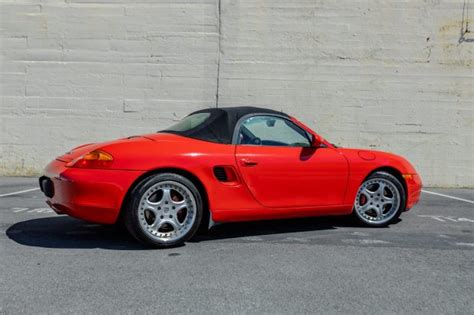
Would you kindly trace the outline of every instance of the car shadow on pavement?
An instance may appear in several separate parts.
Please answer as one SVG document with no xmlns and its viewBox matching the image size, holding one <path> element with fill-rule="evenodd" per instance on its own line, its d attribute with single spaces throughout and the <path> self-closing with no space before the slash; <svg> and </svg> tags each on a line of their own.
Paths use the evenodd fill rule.
<svg viewBox="0 0 474 315">
<path fill-rule="evenodd" d="M 6 232 L 7 236 L 14 241 L 22 245 L 37 247 L 52 248 L 72 248 L 89 249 L 98 248 L 124 250 L 140 250 L 147 249 L 147 247 L 134 240 L 123 227 L 112 225 L 107 225 L 93 224 L 66 216 L 42 218 L 29 220 L 17 223 L 8 228 Z"/>
<path fill-rule="evenodd" d="M 281 237 L 286 237 L 286 234 L 306 232 L 326 230 L 335 230 L 342 227 L 362 227 L 350 216 L 332 216 L 328 217 L 315 217 L 296 219 L 289 219 L 243 222 L 229 223 L 216 225 L 209 232 L 196 235 L 190 242 L 210 241 L 215 240 L 248 237 L 266 237 L 270 238 Z"/>
<path fill-rule="evenodd" d="M 17 223 L 8 228 L 6 233 L 9 238 L 19 244 L 27 246 L 50 248 L 75 248 L 90 249 L 97 248 L 123 250 L 144 250 L 150 248 L 134 240 L 123 227 L 89 223 L 65 216 L 60 216 L 28 220 Z M 281 220 L 247 222 L 237 223 L 228 223 L 215 226 L 208 232 L 200 233 L 193 237 L 189 242 L 197 242 L 256 236 L 274 236 L 279 234 L 283 237 L 287 234 L 301 232 L 306 232 L 322 230 L 334 230 L 341 227 L 358 227 L 351 217 L 344 216 L 340 217 L 327 217 Z"/>
</svg>

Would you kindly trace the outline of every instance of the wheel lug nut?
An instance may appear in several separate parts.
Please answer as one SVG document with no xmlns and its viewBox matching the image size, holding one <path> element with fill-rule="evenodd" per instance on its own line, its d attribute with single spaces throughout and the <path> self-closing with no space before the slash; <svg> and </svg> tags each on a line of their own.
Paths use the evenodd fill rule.
<svg viewBox="0 0 474 315">
<path fill-rule="evenodd" d="M 162 215 L 159 217 L 162 219 L 165 217 Z"/>
<path fill-rule="evenodd" d="M 169 218 L 172 218 L 172 215 L 169 215 Z"/>
</svg>

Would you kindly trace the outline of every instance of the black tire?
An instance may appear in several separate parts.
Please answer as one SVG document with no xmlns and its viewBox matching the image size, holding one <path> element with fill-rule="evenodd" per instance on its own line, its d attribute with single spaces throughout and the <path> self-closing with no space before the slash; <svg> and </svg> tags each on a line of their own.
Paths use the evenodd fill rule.
<svg viewBox="0 0 474 315">
<path fill-rule="evenodd" d="M 193 237 L 200 225 L 203 213 L 203 204 L 202 197 L 199 191 L 191 181 L 185 177 L 174 173 L 163 173 L 152 175 L 142 180 L 139 184 L 135 186 L 131 192 L 126 205 L 124 216 L 125 225 L 130 234 L 139 241 L 147 245 L 159 248 L 169 248 L 183 245 L 188 240 Z M 148 190 L 155 185 L 162 182 L 176 182 L 186 187 L 191 192 L 196 204 L 195 219 L 189 230 L 178 238 L 174 240 L 161 241 L 144 230 L 139 221 L 139 207 L 141 199 Z"/>
<path fill-rule="evenodd" d="M 354 205 L 353 213 L 353 217 L 361 224 L 365 226 L 374 227 L 383 227 L 388 225 L 397 221 L 402 212 L 405 208 L 406 204 L 406 196 L 404 187 L 398 179 L 390 173 L 380 171 L 372 174 L 367 178 L 364 181 L 359 188 Z M 385 218 L 379 222 L 375 221 L 370 221 L 357 211 L 358 201 L 361 191 L 362 187 L 366 184 L 377 181 L 386 182 L 392 183 L 394 188 L 398 191 L 399 199 L 399 204 L 397 209 L 390 209 L 390 215 Z M 375 195 L 374 198 L 378 198 Z M 366 201 L 368 202 L 372 200 Z"/>
</svg>

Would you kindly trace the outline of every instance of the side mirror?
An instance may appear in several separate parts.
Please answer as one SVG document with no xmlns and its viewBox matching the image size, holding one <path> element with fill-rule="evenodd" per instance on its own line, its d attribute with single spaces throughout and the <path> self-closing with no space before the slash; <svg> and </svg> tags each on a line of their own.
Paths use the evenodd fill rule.
<svg viewBox="0 0 474 315">
<path fill-rule="evenodd" d="M 321 139 L 317 136 L 316 135 L 312 135 L 311 140 L 311 147 L 316 148 L 317 148 L 321 147 L 323 143 L 322 143 Z"/>
</svg>

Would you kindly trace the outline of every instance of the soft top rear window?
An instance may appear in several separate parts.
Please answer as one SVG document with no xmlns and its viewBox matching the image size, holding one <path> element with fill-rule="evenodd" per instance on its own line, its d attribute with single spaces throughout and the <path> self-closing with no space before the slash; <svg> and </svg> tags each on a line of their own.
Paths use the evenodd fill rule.
<svg viewBox="0 0 474 315">
<path fill-rule="evenodd" d="M 177 123 L 166 129 L 166 131 L 182 132 L 186 132 L 191 130 L 199 126 L 205 122 L 211 115 L 210 113 L 196 113 L 188 116 L 183 119 Z"/>
</svg>

